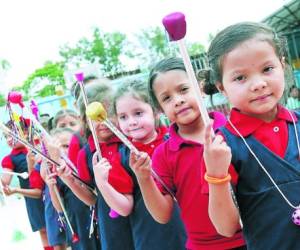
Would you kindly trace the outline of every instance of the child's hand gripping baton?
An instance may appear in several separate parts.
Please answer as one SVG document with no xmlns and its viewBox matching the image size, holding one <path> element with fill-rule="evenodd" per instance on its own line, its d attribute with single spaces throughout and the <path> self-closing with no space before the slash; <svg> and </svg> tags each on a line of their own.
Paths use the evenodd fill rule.
<svg viewBox="0 0 300 250">
<path fill-rule="evenodd" d="M 137 154 L 139 154 L 139 152 L 137 148 L 129 141 L 125 135 L 123 135 L 107 117 L 107 113 L 104 108 L 102 104 L 99 102 L 94 102 L 90 104 L 89 104 L 86 110 L 86 115 L 91 118 L 91 120 L 102 122 L 123 142 L 129 149 Z M 151 173 L 154 178 L 161 184 L 172 197 L 176 202 L 176 198 L 174 194 L 163 181 L 156 173 L 151 167 Z"/>
</svg>

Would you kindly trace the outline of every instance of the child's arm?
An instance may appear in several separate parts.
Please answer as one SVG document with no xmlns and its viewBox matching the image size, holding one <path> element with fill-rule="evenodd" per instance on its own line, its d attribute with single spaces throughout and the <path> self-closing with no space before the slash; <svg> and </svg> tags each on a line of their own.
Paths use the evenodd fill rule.
<svg viewBox="0 0 300 250">
<path fill-rule="evenodd" d="M 109 171 L 112 167 L 110 163 L 104 157 L 97 163 L 97 155 L 96 152 L 93 156 L 93 169 L 95 177 L 96 184 L 98 187 L 104 199 L 110 208 L 114 210 L 119 214 L 123 216 L 127 216 L 131 213 L 133 206 L 133 196 L 130 194 L 123 194 L 117 191 L 108 181 Z"/>
<path fill-rule="evenodd" d="M 30 174 L 34 168 L 34 167 L 36 163 L 36 158 L 34 157 L 36 157 L 34 153 L 30 151 L 29 151 L 26 156 L 27 163 L 28 169 L 28 174 Z"/>
<path fill-rule="evenodd" d="M 59 147 L 58 148 L 59 143 L 51 142 L 47 142 L 47 146 L 48 152 L 52 159 L 56 161 L 57 162 L 61 163 L 61 168 L 57 169 L 57 173 L 58 175 L 61 179 L 72 191 L 76 196 L 86 204 L 89 206 L 94 205 L 96 202 L 96 196 L 76 179 L 72 176 L 72 172 L 70 168 L 66 166 L 65 162 L 61 159 Z"/>
<path fill-rule="evenodd" d="M 56 170 L 58 175 L 61 179 L 72 191 L 78 198 L 86 204 L 86 205 L 91 206 L 95 205 L 96 201 L 96 196 L 86 187 L 76 179 L 72 176 L 72 172 L 70 168 L 65 165 L 67 164 L 62 164 L 60 168 Z"/>
<path fill-rule="evenodd" d="M 46 173 L 45 177 L 45 181 L 49 189 L 49 191 L 52 203 L 54 207 L 57 211 L 58 212 L 62 212 L 62 208 L 60 204 L 57 196 L 55 191 L 54 190 L 56 184 L 57 186 L 57 183 L 55 177 L 58 174 L 54 173 L 49 173 L 51 174 Z"/>
<path fill-rule="evenodd" d="M 34 189 L 26 189 L 17 187 L 13 187 L 8 186 L 4 187 L 4 193 L 8 196 L 14 194 L 20 194 L 26 197 L 33 198 L 37 198 L 35 199 L 41 198 L 42 192 L 41 190 L 36 188 Z"/>
<path fill-rule="evenodd" d="M 163 224 L 167 223 L 170 219 L 172 214 L 173 208 L 173 199 L 169 194 L 163 195 L 158 188 L 151 174 L 151 160 L 147 153 L 143 152 L 137 155 L 131 151 L 130 158 L 130 166 L 133 170 L 136 176 L 142 193 L 145 204 L 148 210 L 154 219 L 158 222 Z"/>
<path fill-rule="evenodd" d="M 2 174 L 1 179 L 3 186 L 7 186 L 11 183 L 12 177 L 12 175 L 8 174 L 4 174 L 6 173 Z M 12 169 L 8 168 L 4 168 L 2 169 L 6 172 L 13 172 Z"/>
<path fill-rule="evenodd" d="M 227 181 L 222 183 L 217 184 L 209 183 L 209 216 L 218 233 L 227 237 L 232 237 L 240 227 L 239 222 L 239 215 L 238 210 L 233 201 L 230 190 L 230 183 L 231 182 Z M 206 172 L 207 176 L 212 177 L 219 179 L 222 179 L 228 175 L 228 171 L 231 161 L 231 151 L 224 140 L 223 140 L 222 136 L 218 135 L 213 139 L 211 137 L 211 126 L 207 126 L 205 132 L 204 155 L 204 159 L 206 166 Z"/>
</svg>

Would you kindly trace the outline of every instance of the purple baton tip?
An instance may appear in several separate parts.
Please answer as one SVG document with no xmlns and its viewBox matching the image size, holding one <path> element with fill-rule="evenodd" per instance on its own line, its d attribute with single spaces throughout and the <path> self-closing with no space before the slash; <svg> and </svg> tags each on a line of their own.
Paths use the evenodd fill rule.
<svg viewBox="0 0 300 250">
<path fill-rule="evenodd" d="M 33 100 L 31 100 L 30 107 L 32 111 L 32 112 L 35 116 L 36 117 L 37 117 L 38 111 L 38 107 L 35 101 Z"/>
<path fill-rule="evenodd" d="M 79 72 L 81 73 L 76 73 L 75 75 L 76 79 L 78 82 L 82 82 L 84 80 L 84 76 L 83 72 Z"/>
<path fill-rule="evenodd" d="M 162 21 L 164 26 L 168 33 L 171 41 L 176 41 L 181 39 L 184 38 L 184 37 L 186 33 L 186 23 L 184 14 L 180 12 L 174 12 L 164 17 Z"/>
<path fill-rule="evenodd" d="M 109 213 L 109 216 L 114 219 L 115 218 L 119 217 L 119 215 L 116 211 L 115 212 L 112 208 Z"/>
</svg>

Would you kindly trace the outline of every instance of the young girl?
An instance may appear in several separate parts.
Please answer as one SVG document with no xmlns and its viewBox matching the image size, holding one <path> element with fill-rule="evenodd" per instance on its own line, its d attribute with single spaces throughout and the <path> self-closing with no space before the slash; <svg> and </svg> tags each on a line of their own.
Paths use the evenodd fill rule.
<svg viewBox="0 0 300 250">
<path fill-rule="evenodd" d="M 111 206 L 119 203 L 119 211 L 117 205 L 115 208 L 117 212 L 122 211 L 122 207 L 130 207 L 132 211 L 129 217 L 135 249 L 145 250 L 150 249 L 163 250 L 167 249 L 178 250 L 184 249 L 184 244 L 186 239 L 183 225 L 179 217 L 179 211 L 177 206 L 174 210 L 171 221 L 164 225 L 157 223 L 151 216 L 147 210 L 143 201 L 139 186 L 134 175 L 130 169 L 129 164 L 129 149 L 124 144 L 120 148 L 122 165 L 127 168 L 134 181 L 134 191 L 131 199 L 123 199 L 119 196 L 114 197 L 107 197 L 106 201 Z M 114 109 L 117 116 L 119 126 L 123 133 L 130 138 L 137 149 L 142 152 L 146 152 L 151 156 L 155 148 L 164 141 L 167 130 L 164 126 L 156 129 L 156 114 L 151 106 L 149 102 L 150 101 L 147 90 L 147 84 L 141 81 L 124 82 L 118 89 L 114 97 Z M 99 165 L 94 166 L 95 175 L 100 175 L 107 170 L 104 169 L 105 163 L 103 160 L 104 165 L 100 163 Z M 106 192 L 107 181 L 102 178 L 102 182 L 99 182 L 98 187 L 102 193 Z M 127 206 L 123 205 L 127 200 Z"/>
<path fill-rule="evenodd" d="M 78 114 L 74 111 L 70 109 L 65 109 L 58 111 L 55 115 L 53 119 L 53 128 L 63 128 L 67 127 L 71 129 L 76 132 L 80 130 L 80 120 Z"/>
<path fill-rule="evenodd" d="M 167 186 L 174 192 L 181 211 L 181 217 L 187 231 L 188 239 L 186 245 L 187 249 L 203 249 L 207 250 L 212 249 L 243 249 L 244 242 L 240 231 L 231 238 L 227 238 L 223 237 L 217 233 L 208 216 L 208 191 L 201 181 L 202 172 L 200 166 L 203 159 L 204 126 L 196 100 L 187 76 L 183 62 L 177 58 L 170 58 L 160 61 L 151 71 L 148 86 L 149 92 L 154 104 L 162 109 L 172 123 L 170 130 L 170 138 L 166 141 L 157 147 L 152 157 L 152 164 L 153 168 L 162 179 Z M 150 173 L 151 165 L 147 161 L 147 157 L 140 155 L 137 159 L 133 154 L 131 157 L 131 166 L 137 177 L 147 209 L 156 220 L 161 223 L 165 223 L 169 221 L 174 207 L 174 202 L 170 194 L 158 183 L 156 184 Z M 214 113 L 209 114 L 213 121 L 214 130 L 224 122 L 224 116 L 219 117 L 220 113 Z"/>
<path fill-rule="evenodd" d="M 45 170 L 41 177 L 41 164 L 37 164 L 33 170 L 30 175 L 30 185 L 33 189 L 37 189 L 43 192 L 44 210 L 45 219 L 46 223 L 46 230 L 49 244 L 52 248 L 50 249 L 59 250 L 66 250 L 66 242 L 67 241 L 65 232 L 62 228 L 61 222 L 59 220 L 59 216 L 52 203 L 48 187 L 45 183 L 47 176 Z"/>
<path fill-rule="evenodd" d="M 75 232 L 79 237 L 79 241 L 75 243 L 71 242 L 71 246 L 73 250 L 82 250 L 86 249 L 93 250 L 100 249 L 100 245 L 95 233 L 90 234 L 89 230 L 91 222 L 91 217 L 90 208 L 75 196 L 71 190 L 64 184 L 60 182 L 60 192 L 64 201 L 67 212 L 72 226 Z M 55 140 L 55 144 L 59 145 L 60 149 L 67 153 L 68 151 L 70 140 L 74 132 L 71 128 L 55 128 L 51 133 L 51 134 Z M 57 211 L 63 211 L 58 201 L 53 189 L 53 184 L 56 183 L 55 178 L 56 172 L 54 169 L 54 173 L 47 177 L 48 183 L 50 193 L 53 204 Z M 48 143 L 49 153 L 51 157 L 59 161 L 60 157 L 59 151 L 52 153 L 53 151 Z M 70 232 L 67 230 L 67 236 L 70 236 Z M 69 229 L 67 225 L 65 226 Z"/>
<path fill-rule="evenodd" d="M 82 127 L 82 123 L 81 126 L 80 130 L 74 133 L 70 142 L 70 144 L 68 154 L 69 159 L 70 159 L 76 167 L 77 164 L 77 157 L 80 150 L 83 146 L 83 145 L 87 143 Z M 99 79 L 94 76 L 89 76 L 84 79 L 84 84 L 85 88 L 88 84 L 96 84 L 109 83 L 109 80 L 105 78 L 101 78 Z M 71 89 L 72 96 L 73 96 L 75 100 L 74 105 L 77 110 L 79 108 L 78 107 L 77 103 L 81 92 L 80 87 L 78 82 L 75 82 Z"/>
<path fill-rule="evenodd" d="M 134 249 L 131 233 L 129 221 L 127 217 L 120 216 L 114 219 L 109 216 L 110 208 L 105 201 L 101 193 L 99 191 L 97 197 L 88 190 L 85 189 L 74 180 L 70 175 L 68 169 L 61 169 L 59 173 L 62 179 L 82 201 L 89 205 L 94 205 L 97 201 L 97 208 L 98 222 L 101 240 L 101 246 L 103 250 L 120 250 L 118 249 L 130 250 Z M 98 122 L 94 122 L 95 128 L 101 151 L 102 157 L 105 157 L 114 167 L 109 173 L 109 182 L 114 184 L 116 191 L 126 194 L 132 193 L 132 181 L 130 177 L 120 164 L 120 158 L 118 150 L 120 143 L 119 139 L 115 137 L 113 133 L 104 125 Z M 96 150 L 95 144 L 86 120 L 85 107 L 82 96 L 78 101 L 81 117 L 83 121 L 85 133 L 87 137 L 87 143 L 80 151 L 78 155 L 77 165 L 80 178 L 92 185 L 96 187 L 96 183 L 99 176 L 94 175 L 92 160 L 93 155 Z M 111 88 L 104 82 L 90 83 L 86 88 L 87 98 L 89 102 L 99 101 L 106 105 L 111 101 Z M 108 114 L 112 113 L 108 109 Z"/>
<path fill-rule="evenodd" d="M 300 128 L 298 114 L 288 110 L 278 104 L 283 94 L 284 84 L 285 50 L 283 40 L 271 29 L 263 24 L 255 23 L 239 23 L 228 27 L 219 33 L 211 43 L 208 54 L 214 77 L 211 82 L 216 83 L 220 91 L 226 96 L 233 107 L 227 124 L 221 131 L 223 136 L 219 135 L 213 140 L 206 134 L 205 150 L 206 178 L 210 188 L 209 213 L 213 223 L 221 234 L 229 236 L 239 229 L 239 213 L 231 197 L 229 189 L 229 178 L 228 169 L 231 162 L 239 177 L 236 186 L 236 197 L 239 208 L 248 249 L 300 249 L 300 231 L 291 218 L 300 201 L 298 191 L 300 187 L 299 165 L 299 144 L 298 135 Z M 293 216 L 296 224 L 298 224 L 299 209 Z M 232 150 L 224 143 L 223 137 Z"/>
<path fill-rule="evenodd" d="M 48 250 L 48 242 L 45 229 L 45 220 L 43 212 L 44 208 L 43 201 L 39 198 L 41 194 L 39 190 L 30 189 L 29 180 L 18 177 L 20 185 L 20 188 L 12 188 L 8 186 L 11 182 L 12 176 L 8 174 L 3 174 L 1 179 L 6 195 L 10 195 L 14 193 L 20 193 L 24 195 L 26 206 L 27 213 L 31 227 L 33 232 L 39 231 L 44 248 Z M 23 146 L 20 142 L 14 142 L 13 138 L 7 137 L 7 143 L 12 149 L 11 153 L 2 159 L 2 166 L 5 171 L 12 172 L 22 173 L 23 172 L 28 172 L 28 165 L 26 156 L 28 152 L 27 148 Z M 26 121 L 26 120 L 23 120 L 23 125 L 25 137 L 27 134 L 28 127 Z M 8 122 L 6 125 L 12 129 L 14 125 L 12 122 Z"/>
</svg>

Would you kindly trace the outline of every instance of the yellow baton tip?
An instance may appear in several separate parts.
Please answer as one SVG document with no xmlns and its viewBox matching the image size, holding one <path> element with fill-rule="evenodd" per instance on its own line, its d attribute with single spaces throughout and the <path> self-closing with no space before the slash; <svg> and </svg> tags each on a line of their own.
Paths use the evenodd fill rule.
<svg viewBox="0 0 300 250">
<path fill-rule="evenodd" d="M 88 117 L 92 120 L 97 121 L 103 121 L 107 119 L 107 113 L 103 106 L 100 102 L 93 102 L 88 105 L 86 109 L 86 113 L 87 117 Z"/>
</svg>

